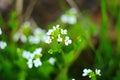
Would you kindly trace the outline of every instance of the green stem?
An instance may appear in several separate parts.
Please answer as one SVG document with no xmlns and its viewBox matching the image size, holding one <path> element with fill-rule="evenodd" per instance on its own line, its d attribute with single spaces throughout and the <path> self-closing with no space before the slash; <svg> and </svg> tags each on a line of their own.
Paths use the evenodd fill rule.
<svg viewBox="0 0 120 80">
<path fill-rule="evenodd" d="M 97 80 L 95 75 L 91 77 L 91 80 Z"/>
</svg>

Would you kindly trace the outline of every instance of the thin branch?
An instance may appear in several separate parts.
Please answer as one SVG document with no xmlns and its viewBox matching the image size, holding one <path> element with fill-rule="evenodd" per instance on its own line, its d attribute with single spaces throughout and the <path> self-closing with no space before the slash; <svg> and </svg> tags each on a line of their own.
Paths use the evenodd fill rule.
<svg viewBox="0 0 120 80">
<path fill-rule="evenodd" d="M 32 13 L 34 7 L 37 1 L 38 0 L 31 0 L 29 5 L 28 6 L 26 11 L 24 15 L 24 20 L 25 20 L 29 19 Z"/>
</svg>

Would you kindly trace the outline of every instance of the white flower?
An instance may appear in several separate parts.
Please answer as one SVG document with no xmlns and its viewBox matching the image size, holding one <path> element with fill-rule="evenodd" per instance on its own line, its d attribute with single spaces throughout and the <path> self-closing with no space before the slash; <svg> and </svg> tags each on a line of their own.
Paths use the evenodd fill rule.
<svg viewBox="0 0 120 80">
<path fill-rule="evenodd" d="M 75 78 L 72 78 L 72 80 L 75 80 Z"/>
<path fill-rule="evenodd" d="M 60 42 L 62 42 L 62 37 L 61 39 L 60 35 L 59 33 L 57 41 Z"/>
<path fill-rule="evenodd" d="M 34 55 L 38 55 L 42 56 L 41 51 L 42 53 L 42 48 L 37 48 L 33 53 Z"/>
<path fill-rule="evenodd" d="M 49 63 L 53 65 L 55 64 L 55 60 L 52 56 L 49 60 Z"/>
<path fill-rule="evenodd" d="M 2 31 L 0 27 L 0 36 L 2 33 Z"/>
<path fill-rule="evenodd" d="M 40 38 L 36 36 L 29 36 L 28 39 L 31 44 L 38 44 L 40 42 Z"/>
<path fill-rule="evenodd" d="M 27 37 L 25 35 L 21 35 L 21 37 L 20 38 L 23 43 L 25 43 L 27 41 Z"/>
<path fill-rule="evenodd" d="M 101 76 L 101 72 L 100 74 L 101 70 L 99 69 L 95 69 L 95 71 L 96 75 L 97 75 Z"/>
<path fill-rule="evenodd" d="M 67 34 L 67 30 L 66 29 L 62 30 L 64 29 L 61 29 L 61 34 Z"/>
<path fill-rule="evenodd" d="M 39 58 L 37 58 L 32 62 L 34 62 L 34 66 L 37 67 L 41 66 L 42 64 L 42 63 Z"/>
<path fill-rule="evenodd" d="M 65 45 L 67 46 L 72 43 L 72 40 L 69 39 L 69 36 L 66 36 L 65 39 Z"/>
<path fill-rule="evenodd" d="M 53 29 L 49 29 L 47 33 L 45 34 L 50 35 L 52 34 L 54 30 Z"/>
<path fill-rule="evenodd" d="M 93 71 L 90 69 L 86 69 L 86 67 L 83 71 L 83 72 L 82 76 L 86 76 L 89 75 L 90 71 L 91 72 Z"/>
<path fill-rule="evenodd" d="M 63 23 L 67 23 L 68 21 L 68 15 L 65 15 L 65 14 L 61 16 L 61 20 Z"/>
<path fill-rule="evenodd" d="M 7 46 L 7 43 L 3 41 L 0 41 L 0 48 L 3 49 Z"/>
<path fill-rule="evenodd" d="M 76 16 L 69 16 L 68 21 L 69 24 L 75 24 L 77 21 Z"/>
<path fill-rule="evenodd" d="M 31 53 L 28 51 L 24 50 L 22 55 L 23 57 L 24 58 L 30 60 L 28 59 L 33 59 L 35 55 Z"/>
<path fill-rule="evenodd" d="M 29 59 L 27 63 L 28 64 L 28 68 L 32 68 L 33 66 L 33 64 L 32 59 Z"/>
<path fill-rule="evenodd" d="M 22 57 L 26 59 L 29 59 L 30 55 L 30 52 L 25 50 L 24 50 L 22 54 Z"/>
<path fill-rule="evenodd" d="M 15 33 L 13 37 L 14 41 L 18 42 L 16 41 L 18 41 L 20 37 L 20 33 L 18 32 L 16 33 Z"/>
<path fill-rule="evenodd" d="M 44 41 L 48 44 L 50 44 L 52 41 L 51 37 L 49 36 L 46 37 L 48 38 Z"/>
<path fill-rule="evenodd" d="M 77 22 L 77 19 L 75 15 L 68 15 L 66 14 L 65 16 L 65 14 L 61 16 L 61 20 L 63 23 L 74 24 Z"/>
<path fill-rule="evenodd" d="M 77 14 L 77 12 L 76 8 L 71 8 L 69 11 L 74 14 Z"/>
</svg>

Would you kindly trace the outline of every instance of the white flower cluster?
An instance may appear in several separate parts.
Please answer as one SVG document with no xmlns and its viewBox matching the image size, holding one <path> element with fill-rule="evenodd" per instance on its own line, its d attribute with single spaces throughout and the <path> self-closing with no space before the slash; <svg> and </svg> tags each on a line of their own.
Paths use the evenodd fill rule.
<svg viewBox="0 0 120 80">
<path fill-rule="evenodd" d="M 33 32 L 33 35 L 30 35 L 28 38 L 29 42 L 32 44 L 37 44 L 41 41 L 43 41 L 44 42 L 45 30 L 44 30 L 40 28 L 35 28 Z"/>
<path fill-rule="evenodd" d="M 89 76 L 90 79 L 91 77 L 90 73 L 94 72 L 90 69 L 86 69 L 86 67 L 83 71 L 83 72 L 82 76 L 86 77 L 84 76 Z M 101 76 L 101 72 L 100 74 L 101 70 L 99 69 L 95 69 L 95 70 L 94 74 L 97 75 Z"/>
<path fill-rule="evenodd" d="M 61 18 L 61 20 L 63 23 L 74 24 L 77 22 L 77 15 L 76 17 L 77 10 L 75 8 L 71 8 L 67 13 L 62 15 Z"/>
<path fill-rule="evenodd" d="M 7 43 L 3 41 L 0 41 L 0 49 L 4 49 L 7 45 Z M 2 35 L 2 31 L 0 27 L 0 35 Z"/>
<path fill-rule="evenodd" d="M 57 25 L 52 28 L 54 29 L 49 29 L 47 33 L 46 32 L 47 36 L 45 41 L 48 45 L 49 44 L 53 41 L 56 40 L 58 42 L 63 42 L 63 40 L 66 46 L 67 46 L 72 43 L 72 41 L 69 37 L 68 35 L 67 37 L 67 30 L 65 29 L 60 28 L 60 25 Z"/>
<path fill-rule="evenodd" d="M 42 65 L 42 63 L 40 59 L 41 56 L 42 58 L 42 54 L 41 51 L 42 53 L 42 48 L 36 48 L 38 49 L 34 49 L 36 50 L 32 53 L 28 51 L 24 50 L 22 55 L 23 57 L 24 58 L 28 60 L 27 64 L 28 66 L 28 68 L 32 68 L 34 63 L 35 68 L 36 67 L 38 67 Z"/>
</svg>

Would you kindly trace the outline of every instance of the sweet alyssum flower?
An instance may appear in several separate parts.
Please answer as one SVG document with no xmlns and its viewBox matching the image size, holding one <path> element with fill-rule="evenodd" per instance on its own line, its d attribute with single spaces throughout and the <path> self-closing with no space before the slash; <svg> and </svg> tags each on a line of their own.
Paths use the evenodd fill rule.
<svg viewBox="0 0 120 80">
<path fill-rule="evenodd" d="M 42 48 L 36 48 L 34 52 L 33 50 L 33 53 L 30 52 L 25 50 L 24 52 L 23 50 L 23 55 L 22 53 L 23 58 L 27 59 L 29 61 L 27 62 L 28 68 L 32 68 L 34 63 L 35 68 L 36 67 L 38 67 L 42 65 L 42 63 L 40 59 L 42 57 L 42 53 L 40 52 L 42 52 Z"/>
<path fill-rule="evenodd" d="M 63 43 L 67 46 L 72 43 L 72 41 L 69 37 L 68 35 L 67 37 L 67 30 L 65 29 L 60 28 L 60 25 L 55 25 L 57 26 L 53 26 L 53 28 L 48 30 L 48 32 L 46 34 L 46 38 L 45 42 L 48 44 L 52 43 L 52 41 L 56 41 L 60 43 L 65 42 Z"/>
</svg>

